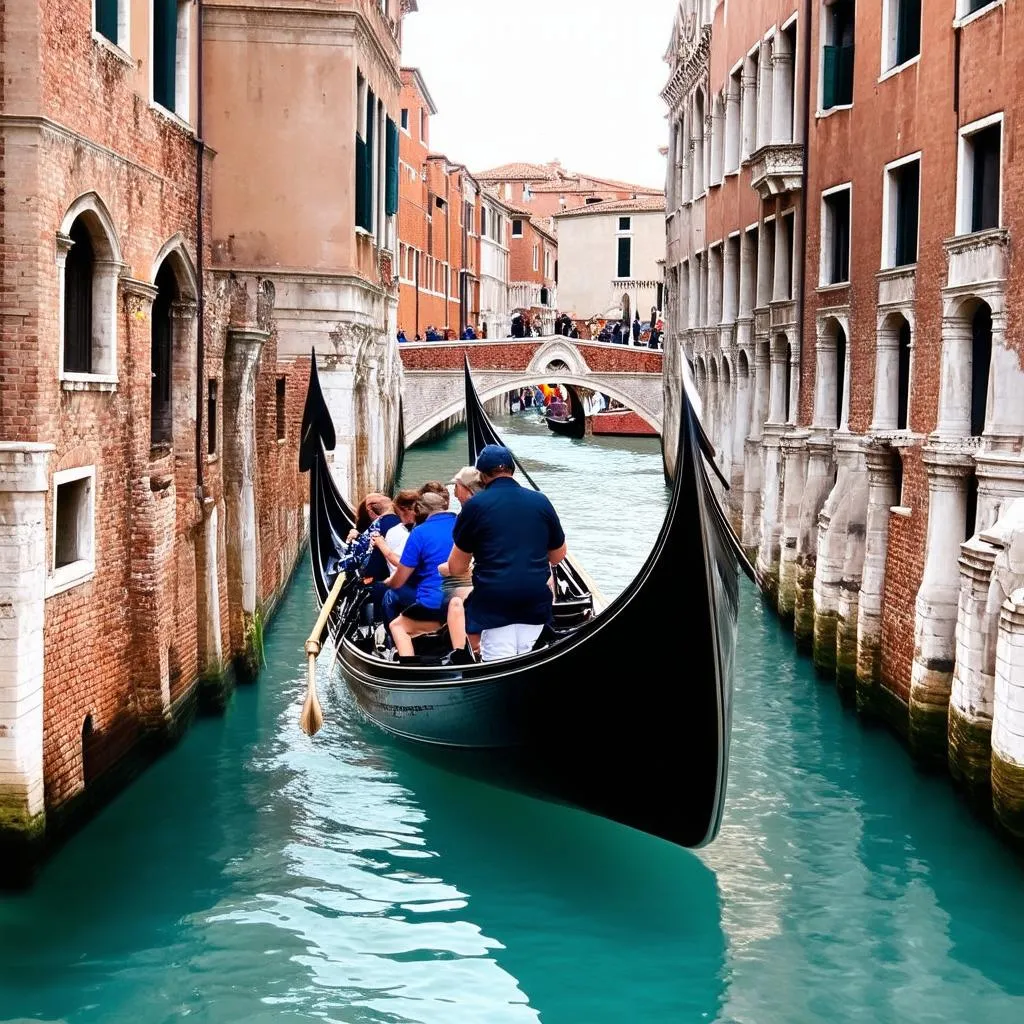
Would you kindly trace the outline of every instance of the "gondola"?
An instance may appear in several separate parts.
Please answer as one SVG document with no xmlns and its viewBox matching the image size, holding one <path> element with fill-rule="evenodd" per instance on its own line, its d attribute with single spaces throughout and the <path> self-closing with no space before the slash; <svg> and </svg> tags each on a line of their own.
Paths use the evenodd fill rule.
<svg viewBox="0 0 1024 1024">
<path fill-rule="evenodd" d="M 586 412 L 582 401 L 574 388 L 568 386 L 569 402 L 566 416 L 552 416 L 550 407 L 546 410 L 545 419 L 547 426 L 554 434 L 577 439 L 583 438 L 586 433 Z"/>
<path fill-rule="evenodd" d="M 349 593 L 328 618 L 323 632 L 330 632 L 349 688 L 365 718 L 457 771 L 481 775 L 513 789 L 577 807 L 686 847 L 704 846 L 717 834 L 723 813 L 729 751 L 733 662 L 739 600 L 738 569 L 752 573 L 713 489 L 706 457 L 712 453 L 691 401 L 688 380 L 682 400 L 676 474 L 666 520 L 650 554 L 631 586 L 597 615 L 546 629 L 533 652 L 505 661 L 455 666 L 428 652 L 411 664 L 386 661 L 375 651 L 372 630 L 361 620 L 359 593 Z M 336 579 L 340 546 L 351 525 L 351 509 L 336 489 L 326 454 L 334 445 L 334 429 L 320 389 L 314 358 L 303 421 L 300 468 L 310 472 L 310 546 L 315 592 L 323 605 Z M 467 414 L 471 453 L 497 437 L 480 404 L 467 367 Z"/>
</svg>

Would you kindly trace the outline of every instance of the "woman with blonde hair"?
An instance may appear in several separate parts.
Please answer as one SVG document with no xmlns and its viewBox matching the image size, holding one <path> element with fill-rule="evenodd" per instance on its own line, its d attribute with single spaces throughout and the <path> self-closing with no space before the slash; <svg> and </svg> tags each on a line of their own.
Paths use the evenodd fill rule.
<svg viewBox="0 0 1024 1024">
<path fill-rule="evenodd" d="M 471 569 L 463 576 L 450 576 L 448 562 L 439 565 L 438 570 L 442 577 L 442 612 L 445 616 L 453 651 L 451 659 L 454 664 L 476 662 L 475 651 L 479 641 L 479 630 L 468 629 L 465 610 L 465 601 L 472 590 L 472 573 Z M 451 480 L 455 495 L 463 508 L 483 487 L 483 480 L 479 470 L 470 465 L 459 470 Z"/>
</svg>

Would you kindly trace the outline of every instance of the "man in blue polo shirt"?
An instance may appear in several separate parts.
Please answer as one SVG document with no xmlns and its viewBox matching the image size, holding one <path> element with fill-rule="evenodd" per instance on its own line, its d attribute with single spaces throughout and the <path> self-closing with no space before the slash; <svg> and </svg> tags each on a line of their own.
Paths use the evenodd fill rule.
<svg viewBox="0 0 1024 1024">
<path fill-rule="evenodd" d="M 486 487 L 464 507 L 455 524 L 452 549 L 448 561 L 452 576 L 467 573 L 472 559 L 474 589 L 467 600 L 466 609 L 481 630 L 480 654 L 484 662 L 510 657 L 530 651 L 550 617 L 553 595 L 549 585 L 550 567 L 559 563 L 566 555 L 565 537 L 558 516 L 546 495 L 519 485 L 513 478 L 515 466 L 511 451 L 501 445 L 486 445 L 475 462 Z"/>
<path fill-rule="evenodd" d="M 427 517 L 410 534 L 403 550 L 399 565 L 388 582 L 389 586 L 399 590 L 412 576 L 417 579 L 415 603 L 408 607 L 389 625 L 397 654 L 402 657 L 414 655 L 413 637 L 440 629 L 444 618 L 441 611 L 442 599 L 442 579 L 437 567 L 446 561 L 451 548 L 456 515 L 448 511 L 449 497 L 446 490 L 443 495 L 431 492 L 422 493 L 416 505 L 417 517 L 425 513 Z"/>
</svg>

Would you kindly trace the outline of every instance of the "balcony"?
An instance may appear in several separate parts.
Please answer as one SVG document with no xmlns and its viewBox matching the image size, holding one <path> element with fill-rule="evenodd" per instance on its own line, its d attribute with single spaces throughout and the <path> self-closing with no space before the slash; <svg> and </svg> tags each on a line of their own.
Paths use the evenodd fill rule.
<svg viewBox="0 0 1024 1024">
<path fill-rule="evenodd" d="M 751 155 L 751 187 L 755 189 L 763 199 L 776 195 L 780 195 L 800 191 L 802 183 L 803 160 L 804 148 L 801 143 L 772 143 L 761 147 Z"/>
<path fill-rule="evenodd" d="M 876 274 L 878 284 L 878 304 L 879 308 L 888 307 L 912 307 L 915 301 L 917 264 L 913 264 L 894 268 L 885 269 Z"/>
<path fill-rule="evenodd" d="M 997 228 L 970 234 L 954 236 L 944 242 L 948 265 L 947 288 L 958 288 L 1006 282 L 1009 251 L 1009 233 L 1004 229 Z"/>
</svg>

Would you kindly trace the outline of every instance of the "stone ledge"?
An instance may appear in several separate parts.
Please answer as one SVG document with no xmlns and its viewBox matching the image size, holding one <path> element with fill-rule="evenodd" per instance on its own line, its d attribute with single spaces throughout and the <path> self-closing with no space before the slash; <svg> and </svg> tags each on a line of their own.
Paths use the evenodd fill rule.
<svg viewBox="0 0 1024 1024">
<path fill-rule="evenodd" d="M 70 392 L 86 392 L 90 391 L 112 393 L 118 391 L 118 378 L 102 376 L 89 377 L 84 376 L 68 376 L 62 377 L 60 383 L 62 390 Z"/>
</svg>

